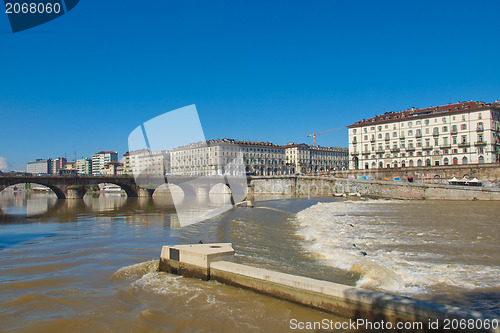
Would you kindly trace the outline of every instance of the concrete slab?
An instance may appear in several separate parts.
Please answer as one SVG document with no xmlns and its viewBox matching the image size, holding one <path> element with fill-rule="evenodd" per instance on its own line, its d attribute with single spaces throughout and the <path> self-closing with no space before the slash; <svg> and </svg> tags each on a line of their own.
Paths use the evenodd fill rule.
<svg viewBox="0 0 500 333">
<path fill-rule="evenodd" d="M 355 319 L 362 318 L 374 320 L 383 320 L 395 323 L 399 321 L 418 321 L 427 323 L 431 320 L 438 319 L 441 324 L 445 323 L 444 320 L 467 320 L 471 319 L 478 320 L 495 320 L 477 311 L 472 311 L 452 306 L 418 300 L 412 298 L 375 291 L 299 276 L 262 269 L 230 262 L 220 261 L 211 263 L 210 270 L 210 280 L 215 280 L 219 282 L 249 289 L 265 294 L 323 310 L 348 318 Z"/>
<path fill-rule="evenodd" d="M 210 275 L 210 264 L 217 261 L 232 261 L 234 258 L 234 250 L 231 243 L 212 243 L 210 244 L 176 245 L 170 246 L 163 246 L 160 257 L 159 270 L 175 274 L 202 279 L 203 280 L 208 280 Z"/>
</svg>

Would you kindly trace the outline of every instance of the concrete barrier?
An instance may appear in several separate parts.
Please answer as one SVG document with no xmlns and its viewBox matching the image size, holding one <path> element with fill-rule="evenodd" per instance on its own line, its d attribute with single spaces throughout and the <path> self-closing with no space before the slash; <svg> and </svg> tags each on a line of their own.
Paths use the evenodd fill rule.
<svg viewBox="0 0 500 333">
<path fill-rule="evenodd" d="M 231 244 L 225 243 L 211 244 L 168 246 L 163 246 L 160 261 L 160 270 L 190 277 L 195 277 L 207 280 L 214 280 L 230 285 L 240 287 L 328 312 L 350 319 L 357 320 L 361 318 L 374 322 L 390 322 L 395 324 L 399 322 L 419 322 L 423 324 L 422 331 L 434 331 L 435 327 L 431 328 L 426 327 L 430 322 L 439 323 L 442 330 L 447 321 L 467 322 L 470 320 L 493 321 L 497 319 L 486 316 L 480 312 L 462 309 L 457 307 L 424 301 L 377 291 L 368 290 L 351 286 L 253 267 L 232 262 L 234 254 Z M 489 330 L 496 333 L 500 330 Z"/>
</svg>

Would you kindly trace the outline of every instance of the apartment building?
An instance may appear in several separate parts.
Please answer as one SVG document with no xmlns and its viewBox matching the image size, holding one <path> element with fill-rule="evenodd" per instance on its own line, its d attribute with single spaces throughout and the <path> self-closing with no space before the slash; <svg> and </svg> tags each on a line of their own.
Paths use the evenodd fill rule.
<svg viewBox="0 0 500 333">
<path fill-rule="evenodd" d="M 348 164 L 349 153 L 347 148 L 311 146 L 302 143 L 298 144 L 294 143 L 290 143 L 284 147 L 286 151 L 286 163 L 290 173 L 306 173 L 348 169 Z"/>
<path fill-rule="evenodd" d="M 46 175 L 51 174 L 52 163 L 52 159 L 38 159 L 34 161 L 32 161 L 27 163 L 27 172 L 32 174 L 35 175 L 40 175 L 38 174 Z"/>
<path fill-rule="evenodd" d="M 77 174 L 82 175 L 91 175 L 92 173 L 92 160 L 88 158 L 84 158 L 82 159 L 78 159 L 76 162 L 76 166 Z"/>
<path fill-rule="evenodd" d="M 130 175 L 164 175 L 170 173 L 170 154 L 168 150 L 152 151 L 144 149 L 140 150 L 125 153 L 123 157 L 123 163 L 124 173 Z"/>
<path fill-rule="evenodd" d="M 231 139 L 218 139 L 205 142 L 195 143 L 174 149 L 170 151 L 171 163 L 171 171 L 174 175 L 197 176 L 222 175 L 224 174 L 239 175 L 246 173 L 250 173 L 258 175 L 281 175 L 287 173 L 285 148 L 268 142 L 259 142 L 243 141 Z"/>
<path fill-rule="evenodd" d="M 65 169 L 66 168 L 67 160 L 65 157 L 57 157 L 59 158 L 51 159 L 52 166 L 51 167 L 51 173 L 54 174 L 59 174 L 59 170 L 61 169 Z"/>
<path fill-rule="evenodd" d="M 470 101 L 420 109 L 414 108 L 398 112 L 390 112 L 367 119 L 362 120 L 348 126 L 349 146 L 349 169 L 366 169 L 469 164 L 470 163 L 498 163 L 500 154 L 500 101 L 489 103 Z"/>
<path fill-rule="evenodd" d="M 101 174 L 103 174 L 103 171 L 108 163 L 113 161 L 118 162 L 117 157 L 117 152 L 113 151 L 102 151 L 97 153 L 92 156 L 92 174 L 96 175 Z"/>
</svg>

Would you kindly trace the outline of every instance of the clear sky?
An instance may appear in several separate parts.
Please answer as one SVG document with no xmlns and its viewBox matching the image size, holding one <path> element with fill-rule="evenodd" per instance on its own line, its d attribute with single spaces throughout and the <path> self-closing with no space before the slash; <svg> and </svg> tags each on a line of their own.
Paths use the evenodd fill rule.
<svg viewBox="0 0 500 333">
<path fill-rule="evenodd" d="M 10 163 L 10 169 L 26 170 L 26 161 L 67 155 L 68 159 L 87 157 L 101 150 L 117 150 L 120 156 L 126 152 L 128 134 L 140 124 L 167 111 L 196 103 L 206 138 L 231 138 L 268 141 L 280 144 L 291 142 L 313 143 L 307 134 L 349 125 L 358 120 L 388 111 L 396 111 L 412 107 L 426 107 L 467 100 L 491 102 L 500 98 L 500 46 L 499 1 L 255 1 L 87 0 L 82 0 L 71 12 L 42 26 L 12 34 L 5 11 L 0 12 L 0 158 L 0 164 Z M 319 135 L 316 139 L 321 146 L 347 146 L 347 129 Z"/>
</svg>

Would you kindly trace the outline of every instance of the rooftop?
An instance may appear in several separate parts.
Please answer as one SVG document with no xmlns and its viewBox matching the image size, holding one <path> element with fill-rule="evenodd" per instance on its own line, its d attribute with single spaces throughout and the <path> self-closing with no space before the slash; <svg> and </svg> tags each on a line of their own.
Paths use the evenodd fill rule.
<svg viewBox="0 0 500 333">
<path fill-rule="evenodd" d="M 492 103 L 487 103 L 476 101 L 469 101 L 467 102 L 458 102 L 454 104 L 450 104 L 420 109 L 411 108 L 403 111 L 391 112 L 387 112 L 381 115 L 378 115 L 371 118 L 358 121 L 347 127 L 350 128 L 370 124 L 384 123 L 402 119 L 411 119 L 414 117 L 424 118 L 428 116 L 432 116 L 438 114 L 446 114 L 463 112 L 467 111 L 484 110 L 492 108 L 500 109 L 500 101 L 496 101 Z"/>
</svg>

